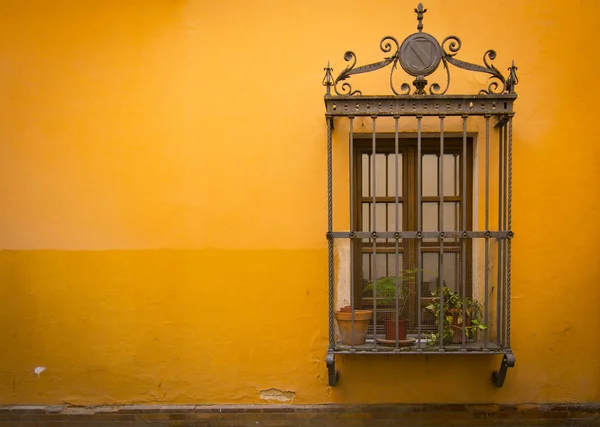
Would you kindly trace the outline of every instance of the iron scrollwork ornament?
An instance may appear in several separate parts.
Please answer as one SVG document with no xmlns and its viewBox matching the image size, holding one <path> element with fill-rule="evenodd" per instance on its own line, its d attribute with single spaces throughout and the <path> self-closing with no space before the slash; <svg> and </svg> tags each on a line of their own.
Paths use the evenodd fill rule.
<svg viewBox="0 0 600 427">
<path fill-rule="evenodd" d="M 461 39 L 453 35 L 445 38 L 440 45 L 432 35 L 423 32 L 423 15 L 427 11 L 420 2 L 414 11 L 417 15 L 417 32 L 409 36 L 400 44 L 397 39 L 391 36 L 384 37 L 380 42 L 380 48 L 382 52 L 392 54 L 377 62 L 357 67 L 357 56 L 353 51 L 347 51 L 344 55 L 344 60 L 349 63 L 333 82 L 330 74 L 332 70 L 328 65 L 324 82 L 329 96 L 331 85 L 338 96 L 362 96 L 362 91 L 353 88 L 347 80 L 353 75 L 375 71 L 391 65 L 390 76 L 390 88 L 395 95 L 443 95 L 448 91 L 450 84 L 450 65 L 467 70 L 489 74 L 491 81 L 487 88 L 479 91 L 479 95 L 484 95 L 514 93 L 514 87 L 518 82 L 514 61 L 509 70 L 509 77 L 505 78 L 502 74 L 491 62 L 496 59 L 496 52 L 490 49 L 483 54 L 483 65 L 475 64 L 461 60 L 455 58 L 462 45 Z M 444 89 L 437 83 L 431 83 L 426 91 L 428 83 L 427 77 L 438 69 L 441 64 L 446 73 L 446 83 Z M 408 74 L 414 77 L 413 83 L 414 92 L 409 83 L 403 82 L 398 89 L 394 84 L 394 73 L 399 66 Z"/>
</svg>

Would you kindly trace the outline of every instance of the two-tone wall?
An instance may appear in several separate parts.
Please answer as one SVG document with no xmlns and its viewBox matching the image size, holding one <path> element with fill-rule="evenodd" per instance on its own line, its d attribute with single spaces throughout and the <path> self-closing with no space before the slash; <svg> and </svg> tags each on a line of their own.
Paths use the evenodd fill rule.
<svg viewBox="0 0 600 427">
<path fill-rule="evenodd" d="M 462 39 L 461 57 L 477 63 L 489 47 L 499 52 L 495 63 L 503 72 L 513 58 L 520 69 L 514 133 L 512 344 L 518 362 L 501 390 L 491 387 L 488 374 L 500 365 L 494 357 L 339 357 L 339 385 L 329 388 L 324 358 L 327 347 L 326 137 L 321 81 L 328 59 L 337 73 L 346 67 L 341 55 L 349 48 L 370 63 L 381 58 L 378 41 L 387 34 L 402 39 L 415 30 L 414 4 L 396 1 L 252 1 L 26 1 L 0 3 L 0 404 L 35 404 L 300 403 L 590 402 L 600 400 L 600 297 L 598 251 L 600 195 L 600 149 L 596 137 L 598 88 L 592 78 L 600 64 L 597 21 L 600 5 L 594 1 L 426 1 L 425 29 L 440 39 L 454 33 Z M 486 78 L 453 73 L 456 92 L 481 89 Z"/>
</svg>

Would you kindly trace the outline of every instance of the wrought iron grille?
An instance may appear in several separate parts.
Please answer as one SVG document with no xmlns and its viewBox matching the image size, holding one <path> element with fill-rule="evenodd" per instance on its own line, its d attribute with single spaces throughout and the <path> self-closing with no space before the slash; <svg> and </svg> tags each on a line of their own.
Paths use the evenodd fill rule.
<svg viewBox="0 0 600 427">
<path fill-rule="evenodd" d="M 441 42 L 423 31 L 424 8 L 420 3 L 417 8 L 417 32 L 409 36 L 400 44 L 394 37 L 386 36 L 380 42 L 381 52 L 389 55 L 381 61 L 357 67 L 357 55 L 349 50 L 343 55 L 348 66 L 334 79 L 330 64 L 325 68 L 328 182 L 329 346 L 327 358 L 330 385 L 336 383 L 335 354 L 502 354 L 502 368 L 492 376 L 495 386 L 502 386 L 507 368 L 515 365 L 510 343 L 512 204 L 512 126 L 517 67 L 511 64 L 507 78 L 490 62 L 496 58 L 496 51 L 488 50 L 483 54 L 483 66 L 456 59 L 462 43 L 457 36 L 448 36 Z M 448 95 L 452 67 L 489 75 L 490 82 L 476 94 Z M 352 76 L 368 73 L 390 67 L 389 82 L 392 95 L 365 95 L 349 83 Z M 347 198 L 333 195 L 334 152 L 348 154 L 348 175 Z M 440 66 L 446 80 L 444 86 L 428 80 Z M 339 216 L 342 229 L 334 228 L 334 208 L 348 214 Z M 415 80 L 397 84 L 399 68 Z"/>
</svg>

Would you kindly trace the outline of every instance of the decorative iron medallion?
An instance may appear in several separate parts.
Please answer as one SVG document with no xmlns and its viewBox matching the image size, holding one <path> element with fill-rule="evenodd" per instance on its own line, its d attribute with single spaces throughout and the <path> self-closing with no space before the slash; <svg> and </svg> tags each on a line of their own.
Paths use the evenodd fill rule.
<svg viewBox="0 0 600 427">
<path fill-rule="evenodd" d="M 420 2 L 414 10 L 417 15 L 417 32 L 407 37 L 400 46 L 396 38 L 389 36 L 383 37 L 380 42 L 380 48 L 382 52 L 390 54 L 379 61 L 357 67 L 357 56 L 353 51 L 347 51 L 344 55 L 344 60 L 350 64 L 333 80 L 332 73 L 333 69 L 328 65 L 324 70 L 326 74 L 322 84 L 326 87 L 326 95 L 331 95 L 331 87 L 337 96 L 360 96 L 363 92 L 353 89 L 348 79 L 354 75 L 367 73 L 387 67 L 391 65 L 390 78 L 390 87 L 395 96 L 416 95 L 445 95 L 450 85 L 450 65 L 466 70 L 488 74 L 491 80 L 487 88 L 479 91 L 479 95 L 506 94 L 514 94 L 515 85 L 519 82 L 516 75 L 517 67 L 513 64 L 508 68 L 510 72 L 507 79 L 491 62 L 496 58 L 496 51 L 489 49 L 483 55 L 483 65 L 476 64 L 455 58 L 462 45 L 460 39 L 452 35 L 447 37 L 440 43 L 431 35 L 423 32 L 423 17 L 427 11 Z M 394 81 L 394 71 L 401 67 L 408 75 L 416 77 L 412 83 L 415 89 L 412 93 L 409 83 L 405 82 L 398 88 Z M 441 62 L 446 73 L 446 84 L 443 89 L 438 83 L 430 83 L 424 78 L 435 72 Z M 425 89 L 429 83 L 428 91 Z"/>
<path fill-rule="evenodd" d="M 403 69 L 410 75 L 415 77 L 420 76 L 427 76 L 434 72 L 440 64 L 442 57 L 442 53 L 440 45 L 434 37 L 426 33 L 419 32 L 411 35 L 405 39 L 401 46 L 400 53 L 400 63 Z"/>
</svg>

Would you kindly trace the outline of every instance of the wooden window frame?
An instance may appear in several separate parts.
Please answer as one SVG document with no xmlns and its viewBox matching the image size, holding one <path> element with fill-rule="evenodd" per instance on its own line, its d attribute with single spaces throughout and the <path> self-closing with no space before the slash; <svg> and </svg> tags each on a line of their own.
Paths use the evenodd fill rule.
<svg viewBox="0 0 600 427">
<path fill-rule="evenodd" d="M 402 218 L 401 231 L 417 231 L 417 169 L 416 165 L 417 149 L 417 139 L 415 134 L 399 134 L 398 153 L 402 155 L 402 193 L 399 197 L 399 201 L 402 205 Z M 463 178 L 462 167 L 467 167 L 467 193 L 466 198 L 467 220 L 467 230 L 473 230 L 474 140 L 472 136 L 468 136 L 466 158 L 463 152 L 463 138 L 455 136 L 444 136 L 444 154 L 461 153 L 458 172 L 459 182 L 459 194 L 455 196 L 444 196 L 444 202 L 457 202 L 460 206 L 458 219 L 462 218 L 463 202 L 462 198 Z M 373 203 L 373 195 L 362 196 L 362 154 L 372 154 L 372 133 L 354 133 L 353 137 L 354 141 L 353 166 L 354 170 L 353 195 L 354 200 L 352 229 L 358 231 L 370 231 L 362 229 L 362 203 Z M 362 240 L 355 240 L 354 260 L 355 276 L 354 291 L 354 300 L 358 302 L 357 308 L 363 307 L 363 254 L 373 249 L 363 250 Z M 416 268 L 416 241 L 403 239 L 399 247 L 399 252 L 402 257 L 402 269 Z M 466 296 L 471 296 L 473 292 L 473 241 L 467 238 L 466 253 Z M 440 144 L 440 135 L 435 133 L 421 135 L 421 156 L 428 154 L 439 154 Z M 376 153 L 395 154 L 395 136 L 387 134 L 376 134 Z M 414 330 L 417 326 L 417 296 L 416 289 L 408 303 L 409 328 Z M 455 242 L 444 242 L 444 253 L 463 253 L 460 239 Z M 421 246 L 421 255 L 427 253 L 439 253 L 439 242 L 423 242 Z M 395 203 L 395 196 L 376 196 L 376 203 Z M 421 196 L 421 202 L 439 203 L 439 196 Z M 385 310 L 378 310 L 382 316 L 386 315 Z M 393 242 L 390 253 L 395 254 Z M 372 249 L 372 242 L 367 246 Z"/>
</svg>

